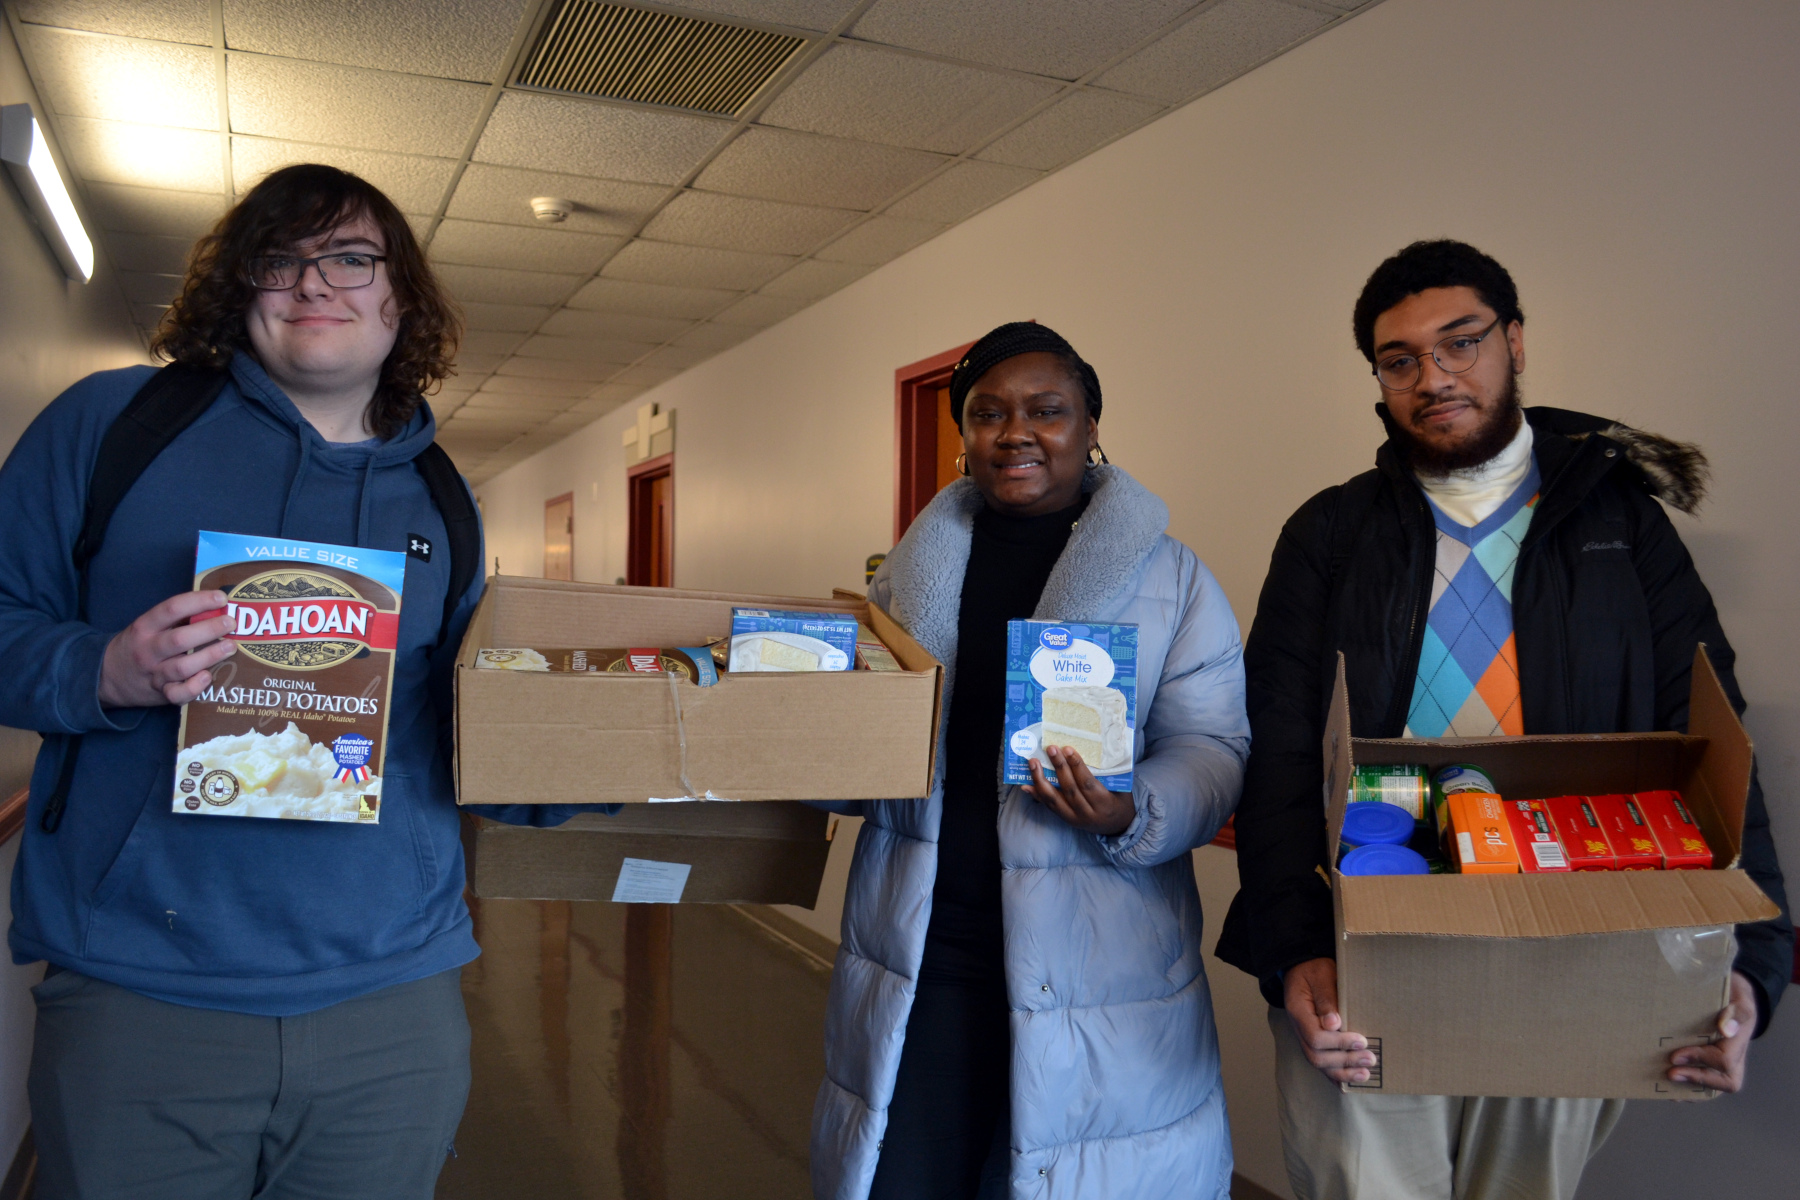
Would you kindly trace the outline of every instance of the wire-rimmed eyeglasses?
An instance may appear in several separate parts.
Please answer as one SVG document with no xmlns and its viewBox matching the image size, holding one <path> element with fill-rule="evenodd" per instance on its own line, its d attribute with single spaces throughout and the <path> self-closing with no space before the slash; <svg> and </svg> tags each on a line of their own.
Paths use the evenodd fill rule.
<svg viewBox="0 0 1800 1200">
<path fill-rule="evenodd" d="M 1440 340 L 1431 348 L 1431 356 L 1440 368 L 1451 374 L 1461 374 L 1473 367 L 1477 361 L 1481 344 L 1502 322 L 1497 316 L 1495 320 L 1478 333 L 1457 333 Z M 1418 383 L 1421 372 L 1421 361 L 1417 355 L 1401 352 L 1378 360 L 1372 369 L 1382 387 L 1395 391 L 1408 391 Z"/>
<path fill-rule="evenodd" d="M 249 260 L 248 274 L 251 285 L 259 290 L 289 290 L 297 285 L 308 266 L 316 266 L 321 279 L 327 286 L 341 289 L 358 288 L 370 285 L 374 279 L 376 263 L 386 261 L 386 256 L 359 252 L 342 252 L 334 254 L 311 257 L 276 255 L 259 256 Z"/>
</svg>

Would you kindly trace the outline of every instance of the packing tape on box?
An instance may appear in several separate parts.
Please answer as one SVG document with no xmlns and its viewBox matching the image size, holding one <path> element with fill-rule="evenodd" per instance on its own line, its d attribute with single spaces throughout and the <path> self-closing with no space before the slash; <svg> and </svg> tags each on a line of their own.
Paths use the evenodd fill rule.
<svg viewBox="0 0 1800 1200">
<path fill-rule="evenodd" d="M 1677 976 L 1684 980 L 1700 980 L 1719 973 L 1735 954 L 1735 939 L 1731 926 L 1666 928 L 1656 930 L 1656 940 L 1663 956 Z"/>
</svg>

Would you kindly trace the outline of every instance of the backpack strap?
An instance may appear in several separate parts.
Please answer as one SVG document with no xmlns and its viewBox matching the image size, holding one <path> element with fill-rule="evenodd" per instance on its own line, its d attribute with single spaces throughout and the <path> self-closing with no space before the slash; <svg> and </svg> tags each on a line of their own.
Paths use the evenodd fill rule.
<svg viewBox="0 0 1800 1200">
<path fill-rule="evenodd" d="M 438 641 L 440 647 L 448 637 L 452 619 L 461 599 L 475 579 L 480 563 L 480 530 L 479 515 L 460 474 L 446 451 L 434 441 L 415 457 L 414 461 L 445 524 L 451 557 L 451 578 L 445 600 Z"/>
<path fill-rule="evenodd" d="M 144 471 L 174 439 L 213 405 L 229 378 L 227 371 L 174 362 L 157 371 L 138 391 L 103 436 L 89 479 L 82 527 L 71 552 L 77 575 L 77 618 L 85 623 L 88 615 L 89 565 L 102 546 L 115 510 Z M 56 781 L 39 820 L 44 833 L 55 833 L 62 822 L 84 736 L 68 735 Z"/>
</svg>

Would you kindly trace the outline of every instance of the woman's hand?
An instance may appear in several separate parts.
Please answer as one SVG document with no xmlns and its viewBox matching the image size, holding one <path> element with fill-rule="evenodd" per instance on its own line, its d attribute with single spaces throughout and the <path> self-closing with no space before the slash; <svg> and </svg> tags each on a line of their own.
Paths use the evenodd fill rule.
<svg viewBox="0 0 1800 1200">
<path fill-rule="evenodd" d="M 224 592 L 214 591 L 181 593 L 153 607 L 112 639 L 104 653 L 98 695 L 103 707 L 113 708 L 184 704 L 194 699 L 212 683 L 212 668 L 236 652 L 236 644 L 223 639 L 231 632 Z M 191 620 L 215 609 L 219 615 L 202 620 Z"/>
<path fill-rule="evenodd" d="M 1039 761 L 1034 757 L 1028 761 L 1034 783 L 1025 786 L 1025 790 L 1074 828 L 1100 835 L 1117 835 L 1129 828 L 1136 815 L 1135 805 L 1131 792 L 1111 792 L 1097 781 L 1078 753 L 1071 748 L 1048 746 L 1045 751 L 1063 784 L 1060 788 L 1049 782 Z"/>
</svg>

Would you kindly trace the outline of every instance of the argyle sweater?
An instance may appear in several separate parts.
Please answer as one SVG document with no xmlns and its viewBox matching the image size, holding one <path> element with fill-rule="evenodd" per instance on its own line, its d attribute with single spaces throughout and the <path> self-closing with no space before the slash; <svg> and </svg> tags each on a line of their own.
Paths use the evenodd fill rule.
<svg viewBox="0 0 1800 1200">
<path fill-rule="evenodd" d="M 1539 497 L 1540 479 L 1535 456 L 1523 480 L 1499 508 L 1473 527 L 1459 524 L 1426 495 L 1436 526 L 1435 572 L 1429 613 L 1404 736 L 1425 738 L 1518 735 L 1523 733 L 1518 665 L 1510 600 L 1518 553 Z"/>
</svg>

